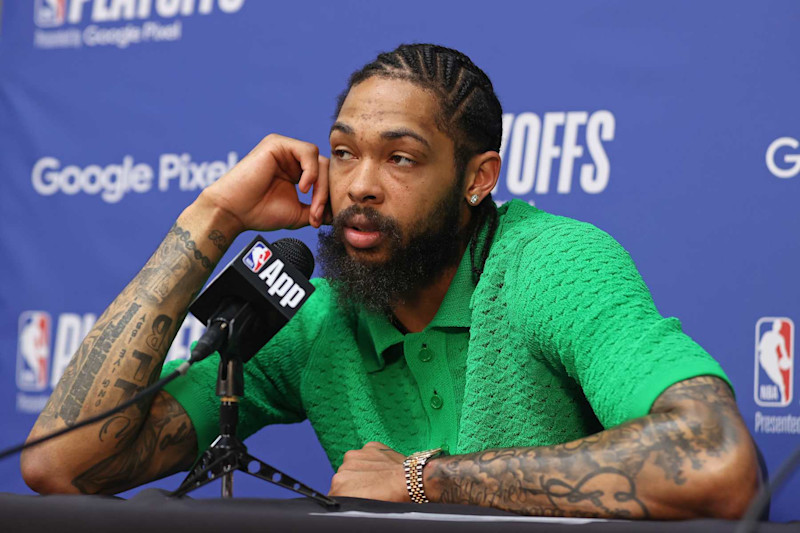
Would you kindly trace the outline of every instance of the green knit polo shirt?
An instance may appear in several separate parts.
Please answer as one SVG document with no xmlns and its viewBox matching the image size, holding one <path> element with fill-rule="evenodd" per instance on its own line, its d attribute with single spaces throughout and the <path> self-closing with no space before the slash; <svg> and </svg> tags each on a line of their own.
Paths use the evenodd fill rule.
<svg viewBox="0 0 800 533">
<path fill-rule="evenodd" d="M 517 200 L 499 208 L 499 226 L 478 286 L 472 284 L 470 254 L 465 254 L 442 304 L 432 322 L 420 333 L 401 334 L 385 317 L 340 304 L 326 280 L 314 279 L 315 292 L 287 325 L 245 366 L 246 397 L 240 402 L 240 437 L 245 438 L 267 424 L 298 422 L 308 417 L 335 470 L 347 450 L 360 448 L 368 441 L 381 441 L 403 454 L 444 446 L 452 454 L 515 446 L 543 446 L 566 442 L 647 414 L 656 398 L 673 383 L 696 376 L 713 375 L 729 381 L 718 363 L 682 331 L 678 319 L 661 317 L 629 255 L 613 238 L 591 225 L 544 212 Z M 204 450 L 218 433 L 218 399 L 215 394 L 218 357 L 213 356 L 193 366 L 188 373 L 165 388 L 188 412 L 197 434 L 199 450 Z M 171 371 L 179 362 L 165 364 L 164 373 Z"/>
</svg>

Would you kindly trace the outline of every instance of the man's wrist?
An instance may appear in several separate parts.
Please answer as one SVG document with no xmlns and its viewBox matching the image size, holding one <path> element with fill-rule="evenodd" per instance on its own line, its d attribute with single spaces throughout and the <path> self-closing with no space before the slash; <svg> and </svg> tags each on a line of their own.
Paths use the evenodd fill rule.
<svg viewBox="0 0 800 533">
<path fill-rule="evenodd" d="M 422 471 L 423 479 L 423 484 L 427 498 L 432 502 L 437 502 L 441 500 L 442 488 L 442 482 L 444 479 L 444 471 L 442 467 L 445 463 L 448 457 L 438 456 L 440 457 L 429 459 Z"/>
<path fill-rule="evenodd" d="M 423 479 L 424 475 L 424 469 L 429 461 L 442 453 L 442 448 L 428 450 L 417 452 L 407 457 L 403 463 L 406 487 L 411 501 L 415 503 L 428 503 L 431 501 L 426 492 Z"/>
<path fill-rule="evenodd" d="M 231 242 L 241 233 L 249 228 L 245 227 L 242 221 L 235 212 L 233 212 L 225 202 L 220 200 L 217 195 L 205 190 L 184 210 L 181 217 L 189 215 L 195 217 L 200 217 L 211 225 L 216 229 L 224 232 Z"/>
<path fill-rule="evenodd" d="M 201 194 L 195 201 L 184 209 L 178 219 L 178 224 L 191 230 L 193 235 L 202 235 L 208 237 L 210 246 L 217 249 L 221 257 L 233 241 L 244 229 L 240 220 L 230 212 L 216 205 Z"/>
</svg>

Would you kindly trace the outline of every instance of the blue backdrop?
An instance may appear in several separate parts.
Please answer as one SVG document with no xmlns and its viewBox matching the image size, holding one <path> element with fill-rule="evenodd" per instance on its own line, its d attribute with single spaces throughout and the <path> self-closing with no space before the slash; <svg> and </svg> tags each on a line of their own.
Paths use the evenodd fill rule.
<svg viewBox="0 0 800 533">
<path fill-rule="evenodd" d="M 318 143 L 324 152 L 335 100 L 351 71 L 401 42 L 431 41 L 462 49 L 492 77 L 505 111 L 504 169 L 495 195 L 499 202 L 518 196 L 548 211 L 589 221 L 611 233 L 631 252 L 663 315 L 681 317 L 686 331 L 721 361 L 736 387 L 739 407 L 773 471 L 800 441 L 800 399 L 794 390 L 795 325 L 800 319 L 798 271 L 800 216 L 800 55 L 800 3 L 793 1 L 670 1 L 430 2 L 207 0 L 11 0 L 0 4 L 0 174 L 5 192 L 0 195 L 0 448 L 24 439 L 74 349 L 95 318 L 143 264 L 183 207 L 270 131 Z M 327 490 L 332 472 L 310 426 L 269 427 L 250 439 L 251 452 L 320 490 Z M 773 520 L 799 519 L 800 474 L 788 484 L 773 505 Z M 0 491 L 27 492 L 14 459 L 0 464 Z M 278 489 L 238 477 L 240 495 L 289 496 Z M 187 322 L 170 354 L 179 358 L 200 328 Z M 315 231 L 306 228 L 298 234 L 315 248 Z M 238 251 L 252 235 L 244 235 L 231 249 Z M 174 488 L 177 477 L 158 484 Z"/>
</svg>

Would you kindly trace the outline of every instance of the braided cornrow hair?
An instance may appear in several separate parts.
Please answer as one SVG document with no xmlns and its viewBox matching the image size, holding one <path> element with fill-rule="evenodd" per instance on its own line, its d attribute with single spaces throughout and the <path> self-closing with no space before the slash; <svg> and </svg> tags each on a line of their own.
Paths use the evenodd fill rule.
<svg viewBox="0 0 800 533">
<path fill-rule="evenodd" d="M 379 54 L 376 60 L 351 75 L 347 88 L 338 98 L 336 114 L 337 117 L 346 97 L 352 87 L 374 76 L 407 80 L 433 92 L 440 104 L 440 112 L 436 118 L 437 126 L 453 140 L 455 149 L 455 167 L 458 179 L 463 181 L 467 164 L 472 156 L 488 151 L 499 151 L 502 137 L 502 108 L 488 76 L 465 55 L 457 50 L 431 44 L 403 44 L 393 51 Z M 489 193 L 477 206 L 471 206 L 473 213 L 470 231 L 470 249 L 473 281 L 477 283 L 482 273 L 498 224 L 498 217 L 495 203 Z M 477 249 L 478 236 L 485 224 L 488 228 L 487 238 L 481 250 Z"/>
</svg>

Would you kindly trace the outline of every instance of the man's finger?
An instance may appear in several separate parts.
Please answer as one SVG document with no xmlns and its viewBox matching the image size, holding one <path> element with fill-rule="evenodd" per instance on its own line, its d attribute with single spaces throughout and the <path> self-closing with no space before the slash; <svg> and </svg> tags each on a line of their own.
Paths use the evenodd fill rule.
<svg viewBox="0 0 800 533">
<path fill-rule="evenodd" d="M 383 471 L 390 472 L 396 468 L 396 463 L 388 462 L 385 460 L 378 460 L 368 457 L 361 457 L 359 458 L 343 462 L 341 466 L 337 469 L 337 473 L 348 472 L 364 472 Z"/>
<path fill-rule="evenodd" d="M 289 148 L 297 161 L 299 161 L 302 172 L 298 184 L 300 190 L 304 193 L 309 192 L 313 184 L 318 180 L 319 172 L 319 151 L 317 147 L 310 143 L 300 141 L 296 141 L 290 144 Z"/>
<path fill-rule="evenodd" d="M 309 225 L 309 220 L 311 209 L 310 204 L 300 203 L 300 213 L 296 220 L 289 227 L 289 229 L 298 229 Z"/>
<path fill-rule="evenodd" d="M 309 223 L 316 228 L 320 226 L 323 222 L 325 213 L 325 208 L 328 201 L 329 190 L 328 181 L 329 159 L 323 156 L 318 156 L 318 177 L 316 182 L 313 187 L 313 193 L 312 197 Z"/>
</svg>

